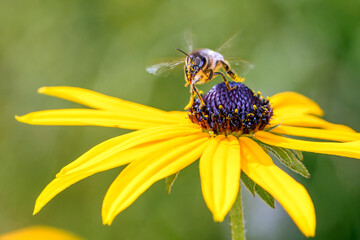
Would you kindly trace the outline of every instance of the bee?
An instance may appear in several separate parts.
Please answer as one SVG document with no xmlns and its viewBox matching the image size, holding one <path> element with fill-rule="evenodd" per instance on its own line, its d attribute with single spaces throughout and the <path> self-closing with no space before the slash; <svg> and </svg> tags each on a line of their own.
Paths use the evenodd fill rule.
<svg viewBox="0 0 360 240">
<path fill-rule="evenodd" d="M 214 51 L 206 48 L 202 49 L 197 49 L 187 53 L 177 48 L 175 49 L 186 55 L 185 59 L 178 59 L 171 61 L 159 63 L 146 68 L 146 71 L 155 75 L 161 75 L 176 67 L 182 63 L 185 63 L 184 70 L 186 86 L 190 85 L 190 100 L 185 109 L 186 110 L 192 106 L 194 102 L 195 96 L 200 100 L 200 107 L 205 105 L 202 94 L 195 85 L 205 84 L 213 79 L 217 76 L 221 76 L 229 91 L 237 87 L 231 87 L 228 80 L 225 75 L 225 74 L 232 80 L 236 82 L 242 82 L 246 79 L 239 76 L 230 66 L 230 62 L 235 65 L 246 70 L 250 69 L 254 66 L 241 59 L 232 59 L 229 63 L 218 51 Z M 221 68 L 226 73 L 221 72 Z"/>
<path fill-rule="evenodd" d="M 223 56 L 218 52 L 214 51 L 210 49 L 198 49 L 193 51 L 188 54 L 178 48 L 176 49 L 186 55 L 184 70 L 185 76 L 186 86 L 190 85 L 190 99 L 189 103 L 185 108 L 185 110 L 189 109 L 193 104 L 195 95 L 196 95 L 200 102 L 200 107 L 204 106 L 204 102 L 201 95 L 199 91 L 195 85 L 200 85 L 206 83 L 210 81 L 217 76 L 220 75 L 225 83 L 228 90 L 232 90 L 237 87 L 230 87 L 229 83 L 224 73 L 219 71 L 222 67 L 226 73 L 226 75 L 236 82 L 243 82 L 245 79 L 237 75 L 231 68 L 229 62 L 225 60 Z"/>
</svg>

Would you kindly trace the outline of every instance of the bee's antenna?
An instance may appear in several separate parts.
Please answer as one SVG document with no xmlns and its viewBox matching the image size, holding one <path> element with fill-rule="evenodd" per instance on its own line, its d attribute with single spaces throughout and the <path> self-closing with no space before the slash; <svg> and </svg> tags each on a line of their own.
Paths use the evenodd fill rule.
<svg viewBox="0 0 360 240">
<path fill-rule="evenodd" d="M 178 48 L 175 49 L 182 53 L 186 55 L 187 57 L 188 55 L 188 54 Z"/>
</svg>

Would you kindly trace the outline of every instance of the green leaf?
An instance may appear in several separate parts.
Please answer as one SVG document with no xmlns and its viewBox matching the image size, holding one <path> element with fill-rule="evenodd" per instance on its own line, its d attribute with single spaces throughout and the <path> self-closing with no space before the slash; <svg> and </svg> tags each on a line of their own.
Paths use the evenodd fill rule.
<svg viewBox="0 0 360 240">
<path fill-rule="evenodd" d="M 253 181 L 242 171 L 241 174 L 241 179 L 244 184 L 248 190 L 252 193 L 253 196 L 255 196 L 255 187 L 256 183 Z"/>
<path fill-rule="evenodd" d="M 296 150 L 291 149 L 290 151 L 292 151 L 299 160 L 302 161 L 304 160 L 303 156 L 302 151 Z"/>
<path fill-rule="evenodd" d="M 251 179 L 242 171 L 241 174 L 241 179 L 244 184 L 248 190 L 252 193 L 252 194 L 254 197 L 256 192 L 262 200 L 271 207 L 274 208 L 275 208 L 274 201 L 274 199 L 272 195 L 268 193 L 268 192 L 258 185 Z"/>
<path fill-rule="evenodd" d="M 257 184 L 256 183 L 255 190 L 256 192 L 263 201 L 272 208 L 275 208 L 275 204 L 274 197 L 269 193 Z"/>
<path fill-rule="evenodd" d="M 278 160 L 293 171 L 309 179 L 310 175 L 304 164 L 301 162 L 303 158 L 302 153 L 298 151 L 291 150 L 279 147 L 272 146 L 259 142 L 258 143 L 262 148 L 268 152 L 272 153 Z"/>
<path fill-rule="evenodd" d="M 166 178 L 166 190 L 169 195 L 171 193 L 171 189 L 179 173 L 179 172 L 176 173 L 171 175 L 167 177 Z"/>
</svg>

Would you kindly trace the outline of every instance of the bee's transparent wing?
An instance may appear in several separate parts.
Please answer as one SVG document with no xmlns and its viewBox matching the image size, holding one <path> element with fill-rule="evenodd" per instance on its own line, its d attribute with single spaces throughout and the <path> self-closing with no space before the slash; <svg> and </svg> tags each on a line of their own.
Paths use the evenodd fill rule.
<svg viewBox="0 0 360 240">
<path fill-rule="evenodd" d="M 216 51 L 222 53 L 223 53 L 228 50 L 232 48 L 236 39 L 238 38 L 239 34 L 239 32 L 236 33 L 220 46 Z"/>
<path fill-rule="evenodd" d="M 243 76 L 247 74 L 248 72 L 254 68 L 254 65 L 243 59 L 239 58 L 229 57 L 225 57 L 225 58 L 229 63 L 231 67 L 231 69 L 237 73 L 238 75 Z M 224 43 L 217 49 L 217 52 L 224 54 L 224 52 L 227 52 L 231 54 L 230 51 L 232 47 L 238 38 L 241 32 L 237 32 Z"/>
<path fill-rule="evenodd" d="M 254 65 L 248 62 L 247 61 L 240 58 L 233 58 L 229 57 L 231 58 L 227 58 L 225 59 L 229 62 L 231 69 L 235 71 L 238 75 L 243 76 L 247 74 L 248 72 L 254 68 Z"/>
<path fill-rule="evenodd" d="M 187 46 L 187 50 L 188 52 L 186 53 L 189 53 L 193 51 L 194 50 L 194 46 L 196 39 L 196 38 L 192 31 L 188 29 L 184 32 L 184 36 L 185 42 Z"/>
<path fill-rule="evenodd" d="M 178 58 L 167 61 L 163 61 L 156 64 L 151 65 L 147 67 L 146 66 L 146 71 L 151 74 L 153 74 L 157 76 L 168 76 L 171 72 L 173 70 L 177 67 L 184 63 L 184 58 Z"/>
</svg>

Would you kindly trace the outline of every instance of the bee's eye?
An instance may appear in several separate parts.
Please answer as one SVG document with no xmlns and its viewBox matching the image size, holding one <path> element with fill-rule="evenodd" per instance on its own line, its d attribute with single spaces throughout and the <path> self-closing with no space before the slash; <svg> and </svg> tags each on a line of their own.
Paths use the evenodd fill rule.
<svg viewBox="0 0 360 240">
<path fill-rule="evenodd" d="M 201 65 L 201 58 L 196 58 L 194 62 L 195 62 L 194 65 L 198 65 L 196 66 Z"/>
<path fill-rule="evenodd" d="M 206 60 L 202 57 L 196 57 L 194 61 L 194 65 L 199 66 L 197 67 L 202 67 L 204 65 L 205 61 Z"/>
</svg>

